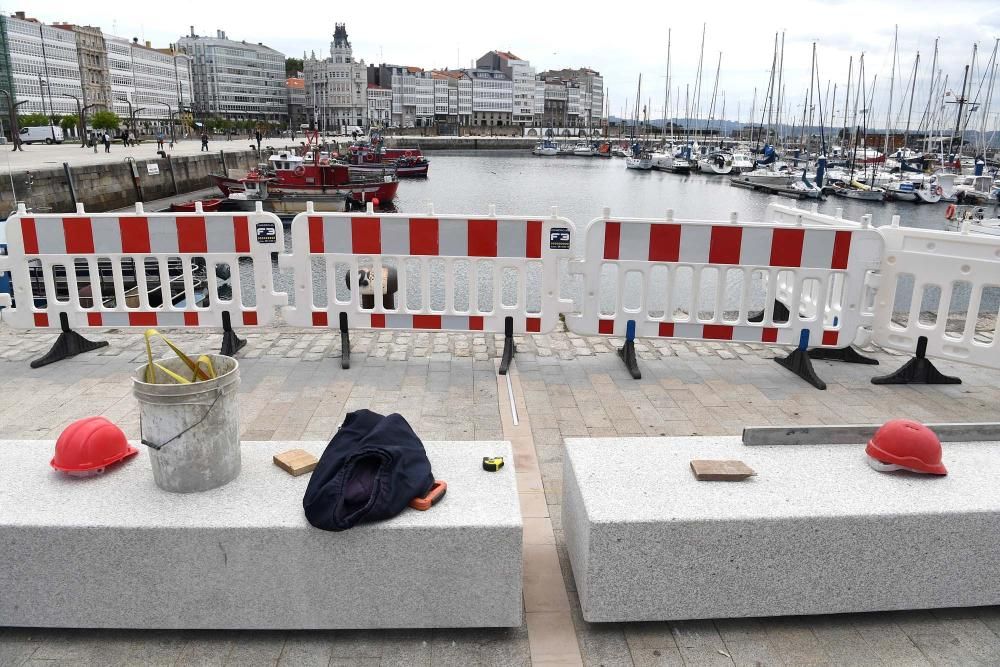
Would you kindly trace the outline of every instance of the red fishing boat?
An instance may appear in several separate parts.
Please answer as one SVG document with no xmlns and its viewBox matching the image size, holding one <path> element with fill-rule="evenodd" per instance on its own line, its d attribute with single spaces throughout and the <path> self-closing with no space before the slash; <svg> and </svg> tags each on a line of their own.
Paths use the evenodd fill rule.
<svg viewBox="0 0 1000 667">
<path fill-rule="evenodd" d="M 420 149 L 416 148 L 386 148 L 383 141 L 378 135 L 374 135 L 370 141 L 362 140 L 350 145 L 348 159 L 353 169 L 360 173 L 367 173 L 381 166 L 390 166 L 395 167 L 398 177 L 426 177 L 429 169 L 429 161 L 422 156 Z"/>
<path fill-rule="evenodd" d="M 350 165 L 336 162 L 317 153 L 308 153 L 304 156 L 283 152 L 271 156 L 266 167 L 251 170 L 245 178 L 239 179 L 220 176 L 212 176 L 224 195 L 231 199 L 247 199 L 248 193 L 255 199 L 287 200 L 301 206 L 305 211 L 305 201 L 321 202 L 326 199 L 340 201 L 347 199 L 358 203 L 377 202 L 383 205 L 390 205 L 398 190 L 398 179 L 394 169 L 388 166 L 365 173 L 353 171 Z"/>
</svg>

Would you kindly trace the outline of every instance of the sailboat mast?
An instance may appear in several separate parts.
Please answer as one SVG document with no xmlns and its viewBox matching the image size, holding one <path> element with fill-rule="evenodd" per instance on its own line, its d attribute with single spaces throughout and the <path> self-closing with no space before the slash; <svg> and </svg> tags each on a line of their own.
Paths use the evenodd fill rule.
<svg viewBox="0 0 1000 667">
<path fill-rule="evenodd" d="M 778 100 L 776 108 L 777 112 L 776 123 L 778 133 L 781 134 L 782 112 L 782 105 L 784 102 L 783 65 L 785 35 L 785 31 L 781 32 L 781 42 L 780 55 L 778 69 L 777 89 L 778 95 Z"/>
<path fill-rule="evenodd" d="M 904 136 L 903 146 L 904 148 L 908 147 L 908 137 L 910 128 L 915 92 L 916 81 L 920 57 L 919 51 L 918 51 L 915 58 L 910 95 L 910 98 Z"/>
<path fill-rule="evenodd" d="M 893 99 L 896 64 L 896 56 L 898 49 L 898 24 L 894 31 L 893 57 L 890 84 L 890 88 L 887 112 L 886 123 L 885 137 L 883 155 L 888 157 L 889 149 L 889 139 L 891 123 L 891 115 Z"/>
<path fill-rule="evenodd" d="M 708 117 L 706 118 L 705 133 L 707 138 L 710 125 L 714 113 L 717 95 L 719 76 L 721 65 L 722 54 L 720 51 L 719 55 L 712 96 Z"/>
<path fill-rule="evenodd" d="M 853 56 L 850 56 L 849 61 L 849 70 L 847 80 L 847 87 L 845 95 L 844 109 L 843 142 L 845 146 L 849 146 L 848 129 L 848 114 L 850 107 L 850 97 L 853 62 Z M 852 121 L 852 126 L 857 124 Z"/>
<path fill-rule="evenodd" d="M 668 27 L 667 64 L 663 118 L 663 125 L 661 135 L 665 137 L 669 111 L 669 98 L 671 79 L 671 29 Z"/>
<path fill-rule="evenodd" d="M 703 23 L 703 29 L 701 43 L 697 73 L 695 91 L 694 116 L 696 121 L 700 110 L 700 102 L 703 67 L 704 46 L 706 29 L 707 24 Z M 695 122 L 695 141 L 697 141 L 697 125 Z"/>
</svg>

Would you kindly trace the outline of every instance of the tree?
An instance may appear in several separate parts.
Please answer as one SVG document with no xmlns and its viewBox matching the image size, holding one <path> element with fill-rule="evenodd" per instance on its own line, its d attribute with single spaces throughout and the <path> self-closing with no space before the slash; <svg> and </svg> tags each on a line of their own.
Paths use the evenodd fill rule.
<svg viewBox="0 0 1000 667">
<path fill-rule="evenodd" d="M 63 116 L 59 124 L 62 129 L 66 132 L 68 132 L 77 127 L 79 123 L 79 118 L 74 114 Z"/>
<path fill-rule="evenodd" d="M 286 77 L 296 77 L 303 71 L 304 65 L 303 59 L 297 58 L 286 58 L 285 66 L 286 68 Z"/>
<path fill-rule="evenodd" d="M 27 127 L 48 126 L 50 123 L 49 117 L 44 114 L 38 113 L 19 115 L 18 123 L 22 127 Z"/>
<path fill-rule="evenodd" d="M 112 131 L 118 129 L 121 124 L 121 119 L 117 114 L 111 111 L 101 110 L 94 113 L 91 119 L 91 124 L 95 129 Z"/>
</svg>

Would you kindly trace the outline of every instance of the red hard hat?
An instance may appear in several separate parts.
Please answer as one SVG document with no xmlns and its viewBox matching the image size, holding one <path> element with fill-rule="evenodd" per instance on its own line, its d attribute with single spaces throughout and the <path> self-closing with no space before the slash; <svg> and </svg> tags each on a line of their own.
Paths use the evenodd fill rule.
<svg viewBox="0 0 1000 667">
<path fill-rule="evenodd" d="M 903 469 L 914 472 L 938 475 L 946 475 L 947 471 L 942 462 L 942 450 L 939 438 L 932 430 L 916 421 L 904 419 L 896 419 L 885 423 L 874 435 L 866 447 L 866 452 L 874 468 L 884 471 Z"/>
<path fill-rule="evenodd" d="M 54 469 L 69 473 L 93 472 L 102 470 L 107 466 L 137 453 L 137 449 L 129 445 L 125 436 L 120 428 L 102 416 L 93 416 L 78 420 L 69 425 L 60 435 L 56 443 L 54 456 L 50 463 Z"/>
</svg>

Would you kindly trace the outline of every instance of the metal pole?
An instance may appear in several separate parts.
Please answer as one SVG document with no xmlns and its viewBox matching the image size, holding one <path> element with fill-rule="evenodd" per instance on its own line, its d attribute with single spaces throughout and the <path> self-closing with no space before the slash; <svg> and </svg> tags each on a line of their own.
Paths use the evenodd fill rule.
<svg viewBox="0 0 1000 667">
<path fill-rule="evenodd" d="M 64 161 L 63 165 L 67 183 L 71 197 L 74 209 L 75 209 L 78 203 L 73 179 L 70 167 L 68 163 Z"/>
<path fill-rule="evenodd" d="M 81 143 L 81 148 L 86 148 L 85 129 L 83 122 L 82 107 L 79 98 L 73 95 L 65 93 L 59 95 L 69 97 L 75 100 L 77 108 L 78 121 Z"/>
</svg>

